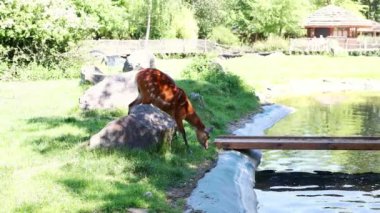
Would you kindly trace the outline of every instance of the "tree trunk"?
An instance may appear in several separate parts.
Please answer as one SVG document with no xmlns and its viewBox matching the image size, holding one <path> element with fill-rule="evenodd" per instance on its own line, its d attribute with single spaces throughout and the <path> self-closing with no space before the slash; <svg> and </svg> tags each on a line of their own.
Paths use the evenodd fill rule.
<svg viewBox="0 0 380 213">
<path fill-rule="evenodd" d="M 148 42 L 150 35 L 151 21 L 152 5 L 152 0 L 148 0 L 148 7 L 147 22 L 147 27 L 146 32 L 145 43 L 144 48 L 147 48 L 148 44 Z"/>
</svg>

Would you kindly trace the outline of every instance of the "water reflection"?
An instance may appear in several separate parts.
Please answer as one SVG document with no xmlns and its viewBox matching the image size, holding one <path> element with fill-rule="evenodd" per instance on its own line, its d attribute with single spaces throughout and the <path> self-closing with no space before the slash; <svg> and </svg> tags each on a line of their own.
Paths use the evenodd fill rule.
<svg viewBox="0 0 380 213">
<path fill-rule="evenodd" d="M 380 211 L 380 151 L 289 151 L 271 150 L 263 152 L 263 159 L 256 176 L 256 191 L 260 205 L 259 212 L 364 212 Z M 329 94 L 320 94 L 308 97 L 299 97 L 285 98 L 275 101 L 277 103 L 296 108 L 297 111 L 279 122 L 273 127 L 267 131 L 267 135 L 343 136 L 380 136 L 380 94 L 331 93 Z"/>
</svg>

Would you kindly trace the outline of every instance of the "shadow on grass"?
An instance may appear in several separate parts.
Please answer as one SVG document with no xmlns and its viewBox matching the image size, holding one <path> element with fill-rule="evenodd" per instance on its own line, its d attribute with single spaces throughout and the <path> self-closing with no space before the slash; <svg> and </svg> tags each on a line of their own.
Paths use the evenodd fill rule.
<svg viewBox="0 0 380 213">
<path fill-rule="evenodd" d="M 90 111 L 83 113 L 79 113 L 73 116 L 51 117 L 37 117 L 27 120 L 27 124 L 30 126 L 28 130 L 31 132 L 40 131 L 40 132 L 47 131 L 57 131 L 52 137 L 52 134 L 33 137 L 28 140 L 28 144 L 32 145 L 34 150 L 42 154 L 47 154 L 53 151 L 63 150 L 62 151 L 69 149 L 78 144 L 88 141 L 90 137 L 101 129 L 109 122 L 126 114 L 121 111 Z M 84 131 L 85 135 L 80 135 L 70 134 L 57 129 L 65 125 L 74 127 Z"/>
<path fill-rule="evenodd" d="M 86 157 L 85 165 L 71 165 L 63 168 L 64 176 L 57 177 L 56 182 L 64 188 L 75 197 L 79 197 L 83 202 L 95 204 L 95 209 L 91 209 L 91 212 L 95 211 L 104 212 L 124 211 L 128 208 L 132 207 L 137 208 L 149 208 L 150 210 L 164 212 L 180 212 L 180 209 L 172 209 L 168 205 L 166 197 L 164 192 L 170 187 L 183 186 L 195 172 L 195 168 L 189 165 L 196 164 L 203 159 L 197 158 L 193 158 L 190 155 L 186 156 L 172 155 L 169 157 L 155 153 L 138 150 L 121 150 L 99 150 L 91 152 L 96 155 L 95 159 L 90 159 Z M 111 157 L 113 160 L 110 162 L 106 160 Z M 92 162 L 88 163 L 89 159 Z"/>
<path fill-rule="evenodd" d="M 87 138 L 89 137 L 83 137 L 69 134 L 65 134 L 60 136 L 54 137 L 43 136 L 32 139 L 29 143 L 33 146 L 33 150 L 37 151 L 41 154 L 47 154 L 54 151 L 62 150 L 66 150 L 71 148 L 77 144 L 84 142 L 89 139 Z"/>
</svg>

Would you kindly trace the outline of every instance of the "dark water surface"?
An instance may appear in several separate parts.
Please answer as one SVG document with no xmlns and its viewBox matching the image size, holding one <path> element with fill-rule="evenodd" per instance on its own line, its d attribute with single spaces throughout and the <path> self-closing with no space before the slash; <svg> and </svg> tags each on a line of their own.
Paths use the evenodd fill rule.
<svg viewBox="0 0 380 213">
<path fill-rule="evenodd" d="M 380 151 L 289 151 L 272 150 L 263 152 L 263 158 L 256 174 L 256 183 L 255 190 L 259 203 L 258 212 L 363 212 L 380 212 Z M 294 107 L 296 111 L 279 122 L 273 127 L 267 131 L 267 135 L 314 136 L 380 136 L 380 94 L 372 93 L 331 93 L 327 94 L 318 94 L 307 97 L 290 97 L 277 100 L 276 103 Z"/>
</svg>

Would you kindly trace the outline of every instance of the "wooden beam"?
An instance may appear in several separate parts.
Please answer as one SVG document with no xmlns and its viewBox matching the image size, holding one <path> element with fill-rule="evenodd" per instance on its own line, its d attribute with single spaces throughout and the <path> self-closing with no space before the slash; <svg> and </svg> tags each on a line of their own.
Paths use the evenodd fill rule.
<svg viewBox="0 0 380 213">
<path fill-rule="evenodd" d="M 231 149 L 269 149 L 292 150 L 380 150 L 380 137 L 364 137 L 360 136 L 354 137 L 313 137 L 291 136 L 230 136 L 220 136 L 215 139 L 215 143 L 218 148 Z"/>
</svg>

